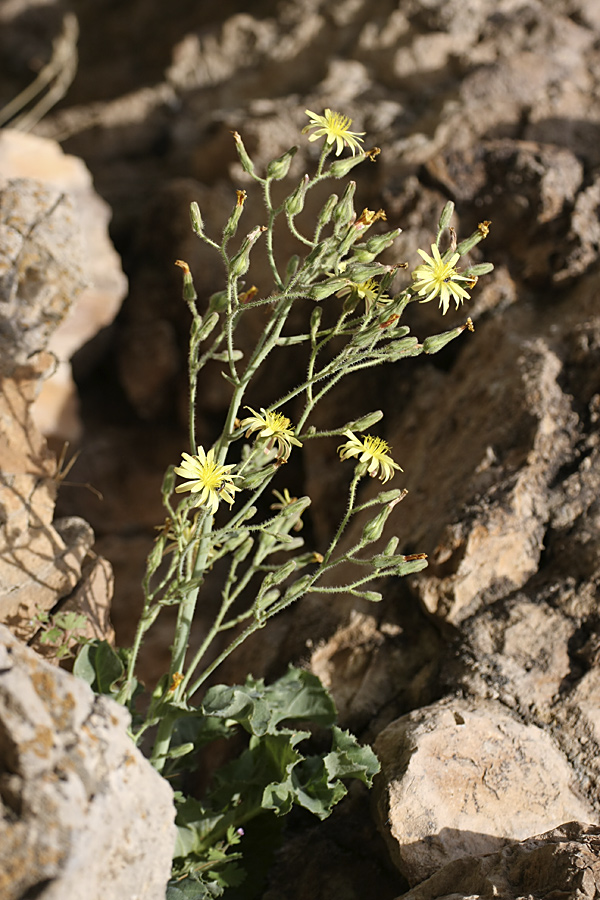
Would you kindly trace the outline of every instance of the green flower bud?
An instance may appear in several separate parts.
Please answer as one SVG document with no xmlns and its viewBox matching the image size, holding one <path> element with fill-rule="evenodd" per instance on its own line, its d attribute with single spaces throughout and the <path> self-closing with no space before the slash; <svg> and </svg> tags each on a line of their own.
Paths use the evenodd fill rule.
<svg viewBox="0 0 600 900">
<path fill-rule="evenodd" d="M 299 147 L 295 146 L 287 151 L 278 158 L 270 162 L 267 167 L 267 179 L 282 180 L 288 173 L 292 159 Z"/>
<path fill-rule="evenodd" d="M 190 205 L 190 217 L 193 230 L 195 234 L 200 235 L 204 232 L 204 225 L 198 203 L 194 200 Z"/>
<path fill-rule="evenodd" d="M 448 201 L 443 208 L 438 224 L 438 240 L 442 233 L 449 225 L 454 213 L 454 204 L 452 201 Z"/>
<path fill-rule="evenodd" d="M 388 233 L 374 236 L 368 239 L 366 243 L 367 250 L 375 254 L 378 254 L 389 247 L 403 230 L 398 228 L 393 231 Z"/>
<path fill-rule="evenodd" d="M 228 292 L 223 290 L 212 294 L 209 299 L 209 312 L 214 313 L 224 312 L 227 308 L 228 300 Z"/>
<path fill-rule="evenodd" d="M 311 286 L 308 291 L 308 297 L 317 302 L 325 299 L 343 288 L 347 283 L 347 279 L 343 279 L 332 279 L 326 282 L 325 282 Z"/>
<path fill-rule="evenodd" d="M 380 592 L 372 591 L 361 591 L 356 593 L 356 595 L 370 602 L 382 602 L 383 596 Z"/>
<path fill-rule="evenodd" d="M 338 197 L 336 194 L 332 194 L 324 205 L 319 214 L 317 222 L 318 227 L 321 228 L 328 224 L 330 220 L 334 209 L 338 201 Z"/>
<path fill-rule="evenodd" d="M 166 471 L 164 476 L 161 490 L 163 498 L 168 498 L 172 494 L 174 489 L 175 481 L 174 467 L 171 465 L 169 465 Z"/>
<path fill-rule="evenodd" d="M 230 260 L 230 273 L 233 278 L 238 278 L 244 275 L 248 271 L 250 263 L 250 251 L 262 233 L 267 230 L 265 226 L 256 226 L 245 238 L 238 253 Z"/>
<path fill-rule="evenodd" d="M 236 148 L 242 167 L 247 173 L 252 175 L 254 172 L 254 165 L 245 148 L 241 137 L 238 132 L 234 131 L 232 134 L 236 144 Z"/>
<path fill-rule="evenodd" d="M 375 517 L 364 526 L 361 538 L 361 545 L 364 546 L 369 543 L 375 542 L 381 537 L 387 520 L 393 508 L 393 504 L 386 504 Z"/>
<path fill-rule="evenodd" d="M 482 240 L 486 238 L 489 231 L 489 223 L 486 222 L 481 224 L 473 234 L 458 245 L 455 252 L 458 252 L 462 256 L 468 252 Z"/>
<path fill-rule="evenodd" d="M 335 225 L 340 228 L 349 224 L 354 220 L 356 214 L 354 209 L 353 200 L 356 188 L 356 182 L 350 180 L 342 197 L 336 205 L 333 211 L 332 215 Z"/>
<path fill-rule="evenodd" d="M 408 337 L 401 340 L 392 341 L 385 349 L 387 359 L 391 361 L 395 361 L 403 358 L 412 357 L 420 355 L 423 350 L 416 337 Z"/>
<path fill-rule="evenodd" d="M 309 176 L 305 175 L 294 192 L 284 200 L 284 206 L 287 214 L 291 217 L 298 215 L 304 207 L 306 192 L 309 181 Z"/>
<path fill-rule="evenodd" d="M 253 490 L 261 486 L 262 484 L 273 476 L 274 470 L 273 466 L 269 465 L 258 471 L 244 477 L 244 481 L 240 482 L 240 486 L 245 490 Z"/>
<path fill-rule="evenodd" d="M 287 265 L 285 274 L 284 283 L 287 287 L 298 270 L 300 262 L 300 257 L 295 254 L 289 260 Z"/>
<path fill-rule="evenodd" d="M 336 253 L 340 258 L 345 256 L 359 236 L 359 233 L 352 224 L 348 229 L 343 239 L 339 243 L 336 248 Z"/>
<path fill-rule="evenodd" d="M 317 305 L 313 310 L 310 319 L 310 331 L 312 341 L 316 340 L 316 336 L 321 321 L 323 308 Z"/>
<path fill-rule="evenodd" d="M 477 278 L 483 275 L 488 274 L 494 269 L 494 265 L 490 263 L 485 262 L 485 263 L 476 264 L 465 269 L 461 274 L 467 276 L 472 276 Z"/>
<path fill-rule="evenodd" d="M 206 339 L 216 326 L 219 320 L 219 316 L 218 312 L 213 310 L 209 312 L 196 333 L 192 338 L 198 343 Z M 225 294 L 225 302 L 227 298 L 226 292 L 220 292 Z"/>
<path fill-rule="evenodd" d="M 367 158 L 365 153 L 361 153 L 356 156 L 334 161 L 331 165 L 327 174 L 335 178 L 340 178 L 344 177 L 357 165 L 363 162 Z"/>
<path fill-rule="evenodd" d="M 246 198 L 246 192 L 242 190 L 237 190 L 236 193 L 237 196 L 236 205 L 228 221 L 225 226 L 223 234 L 225 243 L 228 241 L 236 234 L 238 225 L 243 209 Z"/>
<path fill-rule="evenodd" d="M 352 262 L 369 263 L 376 259 L 377 253 L 368 251 L 364 246 L 359 248 L 355 247 L 353 251 Z"/>
<path fill-rule="evenodd" d="M 383 411 L 379 410 L 376 410 L 354 421 L 348 423 L 344 427 L 344 431 L 353 431 L 364 432 L 382 419 L 384 415 Z M 396 494 L 396 490 L 390 493 Z"/>
<path fill-rule="evenodd" d="M 449 343 L 461 334 L 465 330 L 466 326 L 463 325 L 440 334 L 434 335 L 427 338 L 423 341 L 423 349 L 426 354 L 432 355 L 438 352 L 442 349 Z"/>
<path fill-rule="evenodd" d="M 389 272 L 394 271 L 392 267 L 383 265 L 379 263 L 370 263 L 366 264 L 360 263 L 351 263 L 345 270 L 344 274 L 352 281 L 359 284 Z"/>
<path fill-rule="evenodd" d="M 399 537 L 395 536 L 390 539 L 383 553 L 384 557 L 389 557 L 393 556 L 398 546 L 399 542 Z"/>
<path fill-rule="evenodd" d="M 180 260 L 176 260 L 175 264 L 183 270 L 183 298 L 186 302 L 191 303 L 197 299 L 197 295 L 195 290 L 192 276 L 188 264 L 184 261 Z"/>
</svg>

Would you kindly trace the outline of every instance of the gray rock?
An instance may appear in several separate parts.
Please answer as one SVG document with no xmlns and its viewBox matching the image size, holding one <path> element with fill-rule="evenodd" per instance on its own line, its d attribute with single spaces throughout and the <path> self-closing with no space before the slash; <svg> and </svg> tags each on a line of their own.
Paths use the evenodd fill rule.
<svg viewBox="0 0 600 900">
<path fill-rule="evenodd" d="M 17 900 L 34 895 L 41 900 L 164 900 L 175 836 L 172 790 L 136 749 L 126 732 L 130 720 L 125 710 L 109 699 L 95 696 L 88 686 L 65 671 L 50 666 L 18 642 L 4 627 L 0 627 L 0 886 L 2 900 Z"/>
</svg>

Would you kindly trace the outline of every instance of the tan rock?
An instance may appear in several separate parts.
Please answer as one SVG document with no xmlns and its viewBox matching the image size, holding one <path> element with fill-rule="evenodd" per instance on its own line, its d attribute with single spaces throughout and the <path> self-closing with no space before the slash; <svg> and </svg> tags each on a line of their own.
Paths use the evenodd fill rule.
<svg viewBox="0 0 600 900">
<path fill-rule="evenodd" d="M 80 433 L 75 392 L 69 362 L 73 354 L 101 330 L 112 322 L 120 307 L 128 286 L 118 257 L 107 233 L 111 214 L 108 206 L 94 190 L 90 173 L 81 159 L 64 153 L 56 141 L 4 128 L 0 133 L 0 169 L 5 179 L 35 179 L 49 189 L 68 196 L 72 204 L 76 231 L 82 247 L 72 247 L 72 266 L 80 265 L 85 285 L 77 298 L 71 296 L 72 305 L 48 341 L 47 349 L 56 355 L 58 362 L 57 370 L 44 384 L 34 406 L 34 417 L 42 433 L 55 435 L 70 440 L 76 439 Z"/>
<path fill-rule="evenodd" d="M 394 862 L 412 886 L 423 881 L 451 860 L 494 852 L 506 843 L 546 831 L 570 820 L 594 821 L 593 811 L 574 789 L 572 770 L 549 736 L 539 728 L 521 723 L 497 703 L 450 698 L 402 717 L 386 728 L 377 738 L 375 749 L 383 767 L 376 791 L 377 816 Z"/>
</svg>

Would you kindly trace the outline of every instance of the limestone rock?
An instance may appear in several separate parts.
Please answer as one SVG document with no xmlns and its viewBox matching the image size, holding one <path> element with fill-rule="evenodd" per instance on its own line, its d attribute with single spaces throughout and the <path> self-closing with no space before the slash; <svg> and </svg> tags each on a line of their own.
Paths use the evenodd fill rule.
<svg viewBox="0 0 600 900">
<path fill-rule="evenodd" d="M 402 717 L 383 730 L 374 745 L 383 768 L 376 789 L 378 819 L 394 861 L 411 885 L 419 883 L 452 860 L 465 856 L 477 856 L 497 850 L 509 841 L 521 840 L 555 827 L 568 820 L 593 821 L 593 811 L 577 792 L 573 784 L 573 774 L 566 760 L 545 732 L 533 725 L 524 725 L 505 711 L 501 705 L 483 701 L 473 702 L 457 698 L 447 699 Z"/>
<path fill-rule="evenodd" d="M 543 900 L 595 900 L 600 890 L 600 827 L 569 822 L 544 834 L 529 838 L 519 843 L 510 843 L 496 853 L 475 857 L 464 857 L 449 863 L 429 878 L 402 896 L 402 900 L 488 900 L 499 897 L 503 900 L 529 900 L 533 897 Z"/>
<path fill-rule="evenodd" d="M 31 244 L 36 245 L 41 234 L 47 235 L 48 244 L 46 252 L 50 261 L 57 255 L 51 240 L 57 241 L 57 217 L 63 204 L 69 209 L 68 230 L 61 245 L 62 263 L 76 280 L 76 284 L 60 284 L 65 306 L 51 331 L 46 331 L 42 345 L 57 357 L 57 369 L 44 384 L 34 407 L 34 417 L 42 432 L 73 440 L 79 437 L 80 425 L 78 420 L 76 394 L 70 367 L 72 355 L 113 320 L 119 309 L 127 288 L 127 283 L 118 257 L 108 235 L 110 209 L 94 190 L 90 173 L 81 159 L 64 153 L 56 141 L 4 128 L 0 133 L 0 170 L 6 180 L 18 181 L 20 191 L 31 191 L 24 185 L 37 183 L 35 190 L 42 205 L 36 214 L 40 221 L 32 220 L 18 226 L 27 254 Z M 51 265 L 43 274 L 46 290 L 51 290 L 55 276 Z M 13 229 L 20 213 L 13 208 L 4 228 Z M 59 225 L 64 229 L 66 222 L 62 216 Z M 22 307 L 25 300 L 22 296 L 18 304 Z M 10 194 L 1 205 L 9 203 Z"/>
<path fill-rule="evenodd" d="M 93 542 L 93 530 L 81 518 L 74 518 L 68 523 L 53 522 L 57 485 L 55 460 L 32 420 L 30 410 L 39 379 L 51 363 L 47 354 L 39 354 L 30 365 L 16 368 L 11 375 L 0 377 L 0 416 L 3 426 L 0 435 L 0 617 L 23 641 L 28 639 L 38 630 L 33 618 L 37 612 L 51 610 L 59 600 L 70 594 L 79 579 L 82 563 Z"/>
<path fill-rule="evenodd" d="M 34 893 L 38 900 L 67 900 L 84 896 L 90 900 L 164 900 L 175 837 L 172 791 L 167 782 L 161 778 L 133 745 L 127 733 L 128 713 L 108 698 L 96 697 L 87 685 L 66 672 L 49 666 L 0 627 L 0 729 L 2 733 L 0 791 L 0 892 L 4 900 L 19 900 Z"/>
</svg>

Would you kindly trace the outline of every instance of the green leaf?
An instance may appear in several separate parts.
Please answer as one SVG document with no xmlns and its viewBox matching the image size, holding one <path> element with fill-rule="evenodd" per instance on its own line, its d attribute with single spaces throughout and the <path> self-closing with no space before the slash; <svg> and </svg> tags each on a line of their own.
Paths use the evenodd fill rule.
<svg viewBox="0 0 600 900">
<path fill-rule="evenodd" d="M 94 691 L 99 694 L 110 694 L 115 693 L 114 685 L 122 676 L 124 672 L 124 666 L 116 651 L 104 640 L 96 640 L 83 646 L 78 654 L 73 667 L 73 674 L 87 682 Z"/>
<path fill-rule="evenodd" d="M 172 881 L 168 883 L 166 894 L 166 900 L 213 900 L 222 896 L 224 892 L 224 887 L 217 882 L 213 880 L 209 882 L 200 882 L 194 879 L 188 878 L 181 881 Z"/>
<path fill-rule="evenodd" d="M 370 746 L 366 745 L 360 745 L 354 735 L 335 726 L 332 728 L 333 742 L 333 749 L 324 759 L 324 763 L 331 778 L 354 778 L 359 780 L 370 787 L 374 776 L 380 771 L 380 763 Z"/>
</svg>

